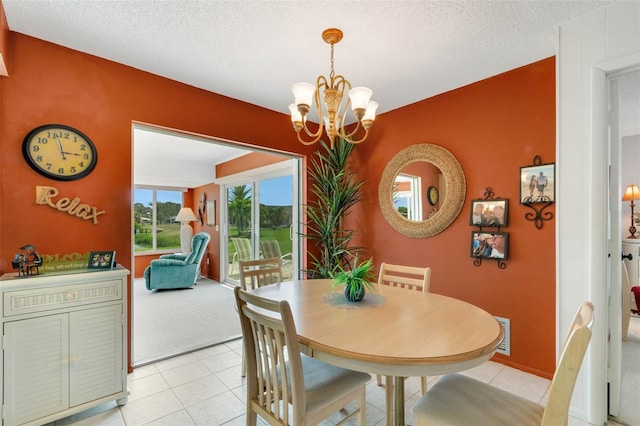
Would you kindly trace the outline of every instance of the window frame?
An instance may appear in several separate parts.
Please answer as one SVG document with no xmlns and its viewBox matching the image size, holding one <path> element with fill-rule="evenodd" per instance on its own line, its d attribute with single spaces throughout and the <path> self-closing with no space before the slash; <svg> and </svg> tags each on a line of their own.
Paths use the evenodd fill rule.
<svg viewBox="0 0 640 426">
<path fill-rule="evenodd" d="M 157 215 L 158 191 L 167 191 L 180 193 L 180 208 L 184 207 L 184 194 L 189 190 L 187 188 L 160 186 L 146 185 L 134 185 L 132 197 L 134 209 L 132 228 L 133 252 L 134 256 L 139 255 L 146 255 L 172 253 L 181 250 L 179 245 L 175 248 L 158 249 L 157 242 L 158 232 Z M 136 190 L 148 190 L 152 191 L 152 199 L 151 203 L 152 210 L 151 214 L 152 236 L 152 246 L 150 250 L 138 251 L 135 250 L 135 238 L 136 234 L 135 227 L 135 218 Z"/>
</svg>

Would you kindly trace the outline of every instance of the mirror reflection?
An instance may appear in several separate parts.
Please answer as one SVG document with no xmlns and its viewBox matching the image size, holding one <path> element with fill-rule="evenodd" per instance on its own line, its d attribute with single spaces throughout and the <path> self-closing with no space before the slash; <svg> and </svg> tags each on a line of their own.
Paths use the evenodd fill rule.
<svg viewBox="0 0 640 426">
<path fill-rule="evenodd" d="M 438 211 L 444 199 L 446 184 L 440 169 L 431 163 L 424 161 L 416 161 L 403 166 L 395 178 L 392 199 L 394 207 L 401 216 L 409 220 L 418 222 L 426 220 Z"/>
<path fill-rule="evenodd" d="M 390 225 L 403 235 L 414 238 L 424 238 L 438 234 L 448 227 L 460 213 L 465 198 L 466 188 L 466 180 L 460 164 L 450 152 L 441 146 L 430 144 L 416 144 L 404 148 L 391 159 L 383 171 L 378 189 L 378 198 L 383 216 Z"/>
</svg>

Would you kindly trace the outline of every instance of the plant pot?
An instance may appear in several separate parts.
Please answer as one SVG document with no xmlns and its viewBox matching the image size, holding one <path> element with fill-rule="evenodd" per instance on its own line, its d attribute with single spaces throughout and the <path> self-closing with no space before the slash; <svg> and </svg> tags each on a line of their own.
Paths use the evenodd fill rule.
<svg viewBox="0 0 640 426">
<path fill-rule="evenodd" d="M 365 290 L 364 286 L 360 285 L 353 290 L 351 284 L 346 284 L 344 292 L 346 299 L 351 302 L 357 302 L 363 300 L 365 294 Z"/>
</svg>

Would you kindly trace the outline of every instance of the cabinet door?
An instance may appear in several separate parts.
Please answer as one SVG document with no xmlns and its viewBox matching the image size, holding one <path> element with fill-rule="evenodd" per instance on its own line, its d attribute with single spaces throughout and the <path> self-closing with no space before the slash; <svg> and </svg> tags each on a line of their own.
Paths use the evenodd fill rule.
<svg viewBox="0 0 640 426">
<path fill-rule="evenodd" d="M 60 314 L 4 323 L 4 331 L 4 425 L 16 425 L 69 408 L 68 383 L 69 379 L 68 362 L 68 314 Z"/>
<path fill-rule="evenodd" d="M 71 312 L 69 321 L 70 337 L 70 405 L 73 406 L 124 391 L 123 350 L 123 319 L 122 304 Z"/>
</svg>

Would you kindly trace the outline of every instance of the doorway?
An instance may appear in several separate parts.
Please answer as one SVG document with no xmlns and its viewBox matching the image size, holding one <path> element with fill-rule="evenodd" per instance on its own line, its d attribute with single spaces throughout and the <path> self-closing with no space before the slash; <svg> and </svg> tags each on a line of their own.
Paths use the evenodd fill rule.
<svg viewBox="0 0 640 426">
<path fill-rule="evenodd" d="M 637 216 L 633 215 L 628 200 L 611 202 L 610 211 L 610 238 L 621 250 L 613 250 L 609 267 L 609 292 L 612 303 L 609 310 L 609 328 L 611 337 L 609 341 L 608 354 L 609 414 L 615 417 L 617 421 L 629 424 L 640 424 L 640 411 L 637 406 L 637 401 L 640 396 L 640 329 L 640 318 L 631 318 L 627 339 L 622 341 L 621 318 L 629 313 L 622 311 L 619 294 L 628 290 L 622 279 L 625 270 L 621 268 L 620 253 L 632 257 L 623 261 L 629 265 L 633 262 L 637 263 L 638 250 L 627 250 L 635 241 L 631 227 L 635 225 Z M 640 160 L 640 70 L 620 72 L 608 76 L 611 120 L 609 137 L 610 141 L 610 192 L 612 200 L 622 200 L 627 185 L 640 183 L 640 170 L 637 166 Z M 631 286 L 638 285 L 639 275 L 635 272 L 628 276 Z M 636 267 L 628 270 L 638 271 Z"/>
<path fill-rule="evenodd" d="M 265 175 L 263 169 L 249 170 L 243 178 L 249 177 L 249 181 L 256 180 L 253 176 L 259 174 L 257 194 L 263 192 L 260 188 L 269 188 L 269 179 L 275 179 L 281 176 L 288 176 L 289 183 L 287 187 L 290 194 L 290 216 L 297 215 L 299 210 L 297 206 L 299 198 L 294 191 L 300 178 L 298 171 L 299 158 L 280 153 L 273 154 L 266 150 L 200 136 L 134 123 L 133 128 L 133 184 L 184 190 L 210 185 L 216 181 L 215 165 L 257 152 L 268 153 L 277 156 L 277 161 L 286 164 L 287 169 L 274 174 L 272 170 Z M 157 294 L 146 290 L 142 274 L 146 265 L 135 270 L 136 258 L 132 262 L 132 283 L 135 287 L 130 301 L 132 309 L 131 324 L 132 346 L 131 350 L 133 366 L 138 366 L 180 354 L 173 349 L 162 347 L 163 353 L 154 354 L 155 359 L 136 356 L 138 340 L 135 336 L 145 329 L 150 329 L 150 335 L 167 335 L 169 330 L 148 324 L 158 324 L 157 318 L 142 324 L 136 320 L 136 314 L 141 312 L 138 302 L 141 294 L 145 296 L 165 296 L 164 299 L 170 299 L 165 307 L 161 307 L 158 315 L 169 318 L 180 313 L 187 313 L 208 324 L 225 324 L 230 327 L 214 327 L 217 334 L 222 328 L 228 328 L 228 335 L 210 335 L 204 332 L 207 327 L 199 327 L 190 320 L 169 320 L 173 328 L 185 327 L 185 332 L 174 330 L 186 352 L 221 343 L 240 336 L 239 324 L 233 305 L 233 293 L 229 287 L 209 279 L 201 280 L 193 290 L 177 290 L 170 294 Z M 226 228 L 222 217 L 224 209 L 220 197 L 217 209 L 219 214 L 217 223 L 206 223 L 205 231 L 210 233 L 212 238 L 217 240 Z M 217 259 L 212 261 L 220 265 L 221 274 L 228 269 L 224 265 L 228 256 L 222 245 L 211 244 L 210 249 L 220 253 L 212 253 Z M 197 312 L 195 307 L 207 297 L 215 301 L 215 308 L 209 307 Z M 201 331 L 197 343 L 186 341 L 187 329 Z M 290 246 L 297 247 L 294 241 L 299 233 L 293 232 Z M 298 219 L 289 217 L 289 223 L 298 224 Z M 275 217 L 272 222 L 282 226 Z M 155 297 L 154 302 L 161 301 L 162 297 Z M 135 218 L 132 201 L 132 219 Z M 136 257 L 141 255 L 132 249 Z M 206 293 L 213 296 L 201 297 Z M 195 295 L 200 297 L 187 297 Z"/>
</svg>

